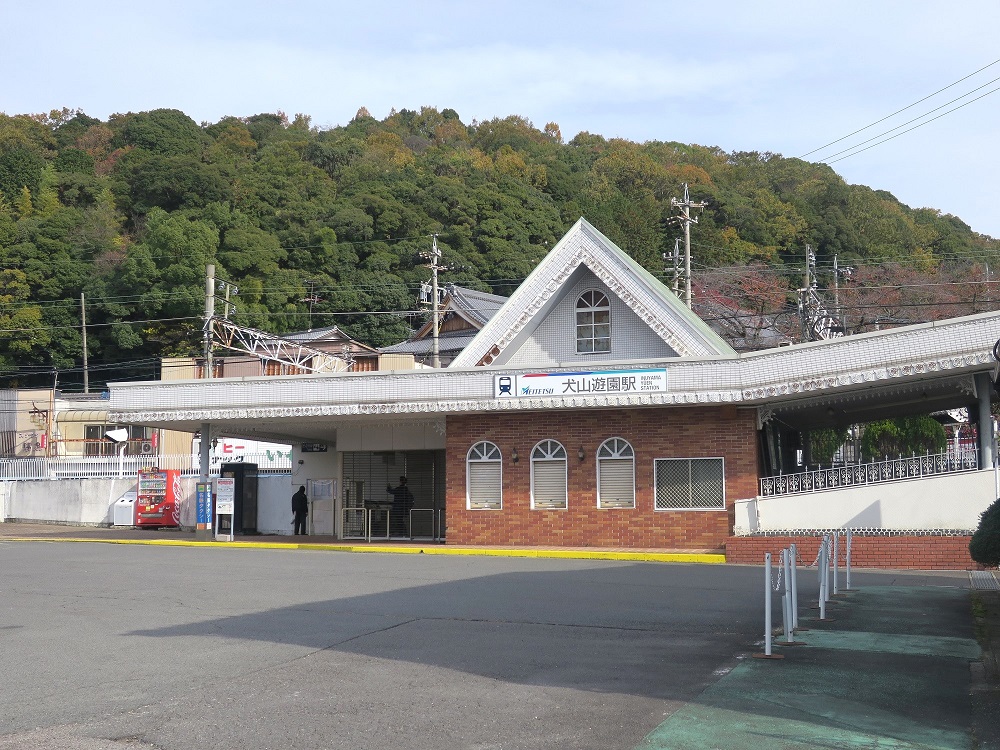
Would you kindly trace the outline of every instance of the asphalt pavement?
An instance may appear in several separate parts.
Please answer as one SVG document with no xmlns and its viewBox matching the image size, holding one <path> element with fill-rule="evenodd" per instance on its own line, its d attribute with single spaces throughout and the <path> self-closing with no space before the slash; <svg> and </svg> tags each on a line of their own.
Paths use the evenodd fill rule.
<svg viewBox="0 0 1000 750">
<path fill-rule="evenodd" d="M 1000 750 L 998 655 L 1000 651 L 1000 587 L 993 573 L 854 571 L 853 590 L 832 598 L 822 622 L 816 604 L 815 570 L 800 570 L 800 627 L 794 647 L 775 634 L 773 659 L 754 658 L 763 651 L 763 577 L 759 567 L 660 563 L 629 560 L 443 556 L 381 553 L 363 555 L 262 542 L 259 549 L 196 544 L 150 545 L 148 533 L 91 533 L 100 544 L 50 542 L 87 538 L 80 529 L 0 524 L 0 628 L 5 678 L 0 681 L 0 749 L 119 750 L 123 748 L 477 748 L 665 749 L 706 748 L 896 748 Z"/>
</svg>

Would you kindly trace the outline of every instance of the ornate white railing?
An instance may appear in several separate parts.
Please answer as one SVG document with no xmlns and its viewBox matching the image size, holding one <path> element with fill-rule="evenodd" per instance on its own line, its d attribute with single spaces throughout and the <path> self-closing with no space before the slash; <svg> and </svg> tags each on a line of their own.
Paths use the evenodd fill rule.
<svg viewBox="0 0 1000 750">
<path fill-rule="evenodd" d="M 854 486 L 866 485 L 969 471 L 978 469 L 978 453 L 974 448 L 955 452 L 888 459 L 872 463 L 824 468 L 797 473 L 766 477 L 760 479 L 760 496 L 771 496 L 822 491 Z"/>
<path fill-rule="evenodd" d="M 175 469 L 185 476 L 196 476 L 200 474 L 199 457 L 188 454 L 174 455 L 144 456 L 92 456 L 17 458 L 0 459 L 0 481 L 128 477 L 136 477 L 139 470 L 155 467 L 162 469 Z M 243 453 L 240 461 L 235 461 L 233 456 L 213 456 L 208 474 L 217 476 L 221 465 L 225 463 L 245 463 L 258 464 L 258 473 L 275 474 L 291 472 L 291 461 L 289 455 L 273 452 L 259 454 Z"/>
</svg>

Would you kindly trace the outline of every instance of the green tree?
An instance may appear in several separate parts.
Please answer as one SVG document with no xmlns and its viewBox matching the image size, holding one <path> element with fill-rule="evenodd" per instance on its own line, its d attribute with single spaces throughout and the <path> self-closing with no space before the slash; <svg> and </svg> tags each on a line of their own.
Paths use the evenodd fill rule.
<svg viewBox="0 0 1000 750">
<path fill-rule="evenodd" d="M 50 334 L 43 324 L 41 311 L 38 306 L 29 302 L 32 296 L 26 273 L 20 270 L 8 268 L 0 271 L 0 370 L 7 371 L 15 369 L 24 356 L 43 351 L 49 344 L 51 340 Z"/>
<path fill-rule="evenodd" d="M 32 193 L 37 192 L 45 163 L 44 159 L 39 153 L 22 146 L 18 146 L 6 150 L 0 149 L 0 196 L 11 202 L 15 201 L 20 197 L 22 190 L 26 188 Z"/>
<path fill-rule="evenodd" d="M 861 445 L 862 454 L 872 460 L 879 460 L 886 456 L 893 458 L 899 455 L 908 456 L 912 454 L 937 453 L 946 449 L 947 437 L 941 424 L 929 416 L 920 415 L 879 421 L 866 424 L 863 430 Z"/>
<path fill-rule="evenodd" d="M 817 428 L 808 431 L 807 436 L 811 462 L 822 464 L 831 464 L 836 453 L 847 439 L 847 429 Z"/>
<path fill-rule="evenodd" d="M 181 111 L 173 109 L 158 109 L 147 112 L 112 116 L 109 122 L 113 130 L 117 131 L 114 146 L 130 146 L 166 156 L 199 156 L 208 142 L 208 137 L 192 119 Z"/>
</svg>

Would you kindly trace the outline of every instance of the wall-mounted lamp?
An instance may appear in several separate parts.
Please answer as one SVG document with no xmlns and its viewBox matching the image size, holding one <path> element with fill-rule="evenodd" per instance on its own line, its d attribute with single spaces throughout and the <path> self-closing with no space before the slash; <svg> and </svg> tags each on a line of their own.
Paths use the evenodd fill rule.
<svg viewBox="0 0 1000 750">
<path fill-rule="evenodd" d="M 512 452 L 511 457 L 512 463 L 517 464 L 519 460 L 519 456 L 516 448 L 514 448 Z"/>
<path fill-rule="evenodd" d="M 581 462 L 585 459 L 585 453 L 583 447 L 581 446 L 578 450 L 577 454 L 578 458 Z"/>
</svg>

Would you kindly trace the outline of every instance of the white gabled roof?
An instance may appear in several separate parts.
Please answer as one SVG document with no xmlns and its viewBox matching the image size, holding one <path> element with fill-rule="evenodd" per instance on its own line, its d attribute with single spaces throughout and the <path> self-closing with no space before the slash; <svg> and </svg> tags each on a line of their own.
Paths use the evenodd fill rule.
<svg viewBox="0 0 1000 750">
<path fill-rule="evenodd" d="M 450 366 L 455 368 L 472 367 L 491 362 L 501 355 L 525 329 L 534 328 L 551 311 L 560 290 L 580 266 L 584 266 L 614 293 L 658 336 L 681 357 L 737 356 L 735 350 L 677 298 L 669 289 L 585 220 L 581 217 L 563 237 Z"/>
</svg>

